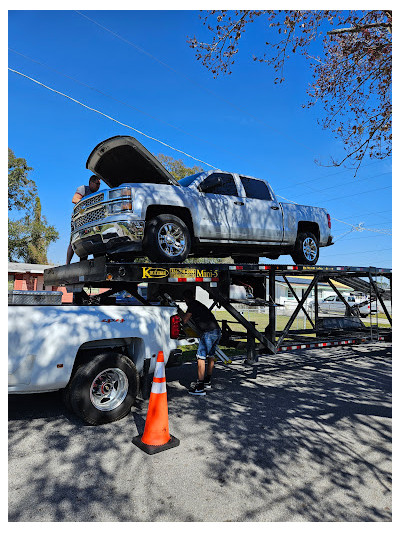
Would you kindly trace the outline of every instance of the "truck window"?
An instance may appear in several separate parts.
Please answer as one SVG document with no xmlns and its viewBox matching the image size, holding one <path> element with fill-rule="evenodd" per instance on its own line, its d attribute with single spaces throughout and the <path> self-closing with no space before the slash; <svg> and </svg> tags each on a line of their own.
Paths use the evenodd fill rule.
<svg viewBox="0 0 400 533">
<path fill-rule="evenodd" d="M 213 173 L 206 178 L 200 185 L 200 190 L 207 194 L 219 194 L 223 195 L 236 196 L 238 195 L 236 185 L 232 175 L 224 173 Z"/>
<path fill-rule="evenodd" d="M 240 178 L 248 198 L 252 198 L 270 201 L 272 200 L 272 198 L 267 185 L 264 181 L 243 176 L 240 176 Z"/>
</svg>

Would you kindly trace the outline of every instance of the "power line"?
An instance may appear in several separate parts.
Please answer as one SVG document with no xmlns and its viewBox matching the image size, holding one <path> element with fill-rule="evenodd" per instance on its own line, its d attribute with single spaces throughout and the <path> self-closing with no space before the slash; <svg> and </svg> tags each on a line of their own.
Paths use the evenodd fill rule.
<svg viewBox="0 0 400 533">
<path fill-rule="evenodd" d="M 289 188 L 293 188 L 295 186 L 305 184 L 311 182 L 317 181 L 323 179 L 329 179 L 333 176 L 345 173 L 353 170 L 357 170 L 354 168 L 347 168 L 347 169 L 334 173 L 330 174 L 327 176 L 320 177 L 314 178 L 300 182 L 296 182 L 295 184 L 287 186 L 280 188 L 280 190 L 284 190 Z M 376 164 L 381 162 L 379 161 L 375 161 L 361 167 L 360 166 L 360 170 Z"/>
<path fill-rule="evenodd" d="M 377 212 L 372 212 L 359 214 L 351 215 L 348 217 L 341 217 L 345 219 L 358 217 L 361 216 L 368 216 L 374 214 L 379 214 L 387 212 L 392 211 L 392 209 L 387 209 L 389 210 L 385 210 Z"/>
<path fill-rule="evenodd" d="M 391 230 L 382 230 L 378 229 L 366 228 L 362 226 L 362 222 L 357 225 L 351 224 L 335 218 L 331 217 L 331 219 L 344 224 L 350 226 L 356 230 L 359 231 L 367 231 L 388 234 L 387 232 Z M 302 205 L 295 202 L 279 195 L 276 195 L 276 196 L 296 205 Z"/>
<path fill-rule="evenodd" d="M 380 239 L 387 237 L 392 237 L 392 233 L 388 234 L 384 233 L 373 235 L 360 235 L 356 234 L 353 230 L 350 230 L 343 235 L 343 234 L 338 236 L 339 237 L 334 238 L 334 243 L 336 244 L 339 239 L 349 236 L 348 240 L 353 241 L 351 240 L 365 239 L 382 238 Z"/>
<path fill-rule="evenodd" d="M 214 169 L 219 170 L 214 166 L 183 151 L 171 146 L 166 143 L 147 134 L 133 127 L 123 123 L 114 118 L 79 101 L 65 94 L 42 83 L 37 80 L 26 75 L 9 67 L 8 66 L 8 70 L 9 70 L 15 73 L 32 81 L 37 84 L 42 86 L 49 90 L 58 94 L 82 106 L 91 111 L 93 111 L 115 122 L 136 132 L 169 148 L 183 154 L 188 157 L 205 164 L 210 167 Z"/>
<path fill-rule="evenodd" d="M 138 112 L 187 135 L 191 137 L 199 140 L 219 149 L 229 153 L 233 153 L 226 149 L 188 132 L 178 127 L 148 113 L 130 104 L 112 96 L 98 89 L 64 73 L 42 62 L 41 62 L 11 48 L 7 48 L 12 52 L 31 61 L 32 62 L 42 66 L 58 74 L 102 95 L 128 107 Z M 235 155 L 237 156 L 237 152 Z"/>
<path fill-rule="evenodd" d="M 348 194 L 338 197 L 323 200 L 327 202 L 350 197 L 357 196 L 371 192 L 374 192 L 378 190 L 382 190 L 387 189 L 393 187 L 391 186 L 392 185 L 388 186 L 376 188 L 366 191 L 355 193 L 350 195 Z M 302 205 L 297 202 L 290 200 L 289 200 L 282 196 L 278 195 L 275 195 L 297 205 Z"/>
<path fill-rule="evenodd" d="M 8 70 L 28 79 L 35 83 L 80 105 L 87 109 L 95 112 L 115 122 L 136 132 L 169 148 L 185 155 L 208 166 L 217 170 L 217 167 L 214 166 L 183 151 L 172 146 L 133 127 L 123 123 L 114 118 L 79 101 L 61 92 L 46 85 L 41 82 L 18 71 L 9 67 Z M 372 229 L 361 227 L 361 223 L 357 226 L 337 219 L 333 219 L 352 227 L 356 230 L 360 231 L 385 232 L 377 229 Z M 299 204 L 278 195 L 277 196 L 297 205 Z M 358 195 L 373 191 L 365 191 L 362 193 L 356 193 Z M 389 188 L 392 186 L 380 188 L 383 189 Z M 346 195 L 350 197 L 355 195 Z M 379 190 L 379 188 L 374 190 Z"/>
<path fill-rule="evenodd" d="M 133 47 L 140 52 L 146 55 L 169 70 L 211 94 L 221 101 L 253 118 L 256 121 L 265 126 L 274 132 L 280 134 L 293 142 L 315 154 L 315 150 L 312 148 L 300 142 L 296 139 L 277 129 L 271 126 L 262 120 L 257 116 L 253 114 L 229 100 L 221 97 L 220 95 L 209 89 L 190 77 L 177 70 L 144 49 L 101 24 L 79 11 L 75 10 L 76 13 L 83 17 L 125 43 Z"/>
<path fill-rule="evenodd" d="M 370 190 L 352 194 L 350 195 L 345 195 L 338 197 L 325 200 L 326 201 L 334 201 L 340 199 L 356 196 L 363 195 L 361 194 L 366 194 L 370 192 L 374 192 L 378 190 L 382 190 L 390 188 L 392 188 L 391 184 L 390 186 L 381 187 L 375 188 Z"/>
<path fill-rule="evenodd" d="M 380 174 L 360 179 L 357 180 L 357 183 L 353 183 L 349 184 L 348 182 L 344 182 L 337 184 L 321 189 L 313 189 L 309 187 L 314 193 L 320 193 L 330 189 L 334 189 L 339 187 L 343 185 L 357 185 L 361 182 L 371 179 L 383 176 L 384 175 L 391 174 L 391 171 L 387 172 L 381 173 Z M 300 197 L 305 195 L 310 194 L 308 191 L 297 196 L 301 196 Z"/>
</svg>

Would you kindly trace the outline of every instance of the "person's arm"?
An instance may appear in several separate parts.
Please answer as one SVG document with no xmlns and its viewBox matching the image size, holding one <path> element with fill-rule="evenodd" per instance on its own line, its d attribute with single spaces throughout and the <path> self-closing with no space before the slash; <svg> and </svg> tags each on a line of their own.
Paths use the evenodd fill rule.
<svg viewBox="0 0 400 533">
<path fill-rule="evenodd" d="M 77 192 L 76 192 L 73 197 L 72 199 L 72 203 L 75 204 L 79 202 L 83 197 L 83 195 L 82 195 Z"/>
<path fill-rule="evenodd" d="M 182 317 L 181 316 L 183 324 L 185 324 L 191 319 L 192 315 L 193 314 L 189 312 L 185 312 L 187 313 L 184 313 Z"/>
</svg>

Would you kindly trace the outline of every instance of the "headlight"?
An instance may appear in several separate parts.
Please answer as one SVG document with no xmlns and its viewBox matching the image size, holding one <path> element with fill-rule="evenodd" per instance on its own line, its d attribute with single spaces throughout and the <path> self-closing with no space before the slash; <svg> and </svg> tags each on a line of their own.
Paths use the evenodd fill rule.
<svg viewBox="0 0 400 533">
<path fill-rule="evenodd" d="M 108 211 L 109 215 L 119 213 L 125 211 L 132 210 L 132 202 L 129 200 L 124 200 L 126 201 L 116 202 L 108 205 Z"/>
<path fill-rule="evenodd" d="M 124 197 L 131 197 L 131 188 L 127 187 L 126 187 L 118 189 L 112 190 L 109 191 L 109 199 L 111 200 Z"/>
</svg>

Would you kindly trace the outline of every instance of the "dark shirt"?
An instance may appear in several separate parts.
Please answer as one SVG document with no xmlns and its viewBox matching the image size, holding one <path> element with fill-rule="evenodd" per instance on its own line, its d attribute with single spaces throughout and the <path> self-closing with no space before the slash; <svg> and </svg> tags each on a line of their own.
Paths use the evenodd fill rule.
<svg viewBox="0 0 400 533">
<path fill-rule="evenodd" d="M 199 330 L 203 332 L 212 330 L 219 329 L 219 326 L 214 316 L 208 308 L 203 304 L 195 300 L 193 300 L 188 304 L 187 308 L 187 312 L 192 314 L 191 318 Z"/>
</svg>

